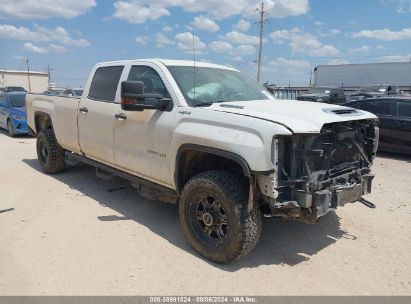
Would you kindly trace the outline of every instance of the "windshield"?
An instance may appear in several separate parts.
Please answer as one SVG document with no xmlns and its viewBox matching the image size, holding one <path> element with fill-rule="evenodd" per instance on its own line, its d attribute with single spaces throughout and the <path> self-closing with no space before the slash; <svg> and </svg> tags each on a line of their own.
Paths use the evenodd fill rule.
<svg viewBox="0 0 411 304">
<path fill-rule="evenodd" d="M 248 101 L 255 100 L 262 100 L 275 99 L 264 88 L 243 73 L 236 71 L 224 69 L 203 67 L 196 67 L 194 76 L 194 67 L 180 66 L 169 66 L 168 68 L 176 81 L 182 93 L 190 106 L 194 106 L 205 103 L 210 104 L 217 102 Z"/>
<path fill-rule="evenodd" d="M 326 88 L 311 88 L 308 93 L 313 94 L 328 94 L 330 93 L 330 89 Z"/>
<path fill-rule="evenodd" d="M 399 93 L 399 91 L 398 87 L 390 85 L 372 85 L 368 86 L 364 86 L 359 89 L 359 91 L 364 92 L 376 92 L 380 93 L 397 94 Z"/>
<path fill-rule="evenodd" d="M 26 92 L 24 88 L 22 87 L 7 87 L 6 91 L 9 92 Z"/>
<path fill-rule="evenodd" d="M 359 96 L 353 96 L 349 98 L 349 101 L 354 101 L 361 100 L 365 98 L 365 96 L 361 95 L 357 95 Z"/>
<path fill-rule="evenodd" d="M 25 105 L 25 95 L 9 95 L 9 98 L 11 107 L 24 107 Z"/>
<path fill-rule="evenodd" d="M 75 96 L 82 96 L 84 90 L 80 89 L 82 90 L 74 90 Z"/>
<path fill-rule="evenodd" d="M 381 85 L 373 85 L 369 86 L 364 86 L 359 89 L 359 91 L 364 92 L 380 92 L 384 93 L 386 91 L 386 87 Z"/>
</svg>

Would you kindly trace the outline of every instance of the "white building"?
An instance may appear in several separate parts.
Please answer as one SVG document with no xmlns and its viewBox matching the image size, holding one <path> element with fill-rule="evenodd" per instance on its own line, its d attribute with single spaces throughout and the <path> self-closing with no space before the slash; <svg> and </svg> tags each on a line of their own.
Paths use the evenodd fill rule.
<svg viewBox="0 0 411 304">
<path fill-rule="evenodd" d="M 30 74 L 26 71 L 16 70 L 0 70 L 0 87 L 14 86 L 18 86 L 23 87 L 29 92 L 34 93 L 40 93 L 48 89 L 49 82 L 49 78 L 48 73 L 30 71 Z"/>
<path fill-rule="evenodd" d="M 378 63 L 356 64 L 326 65 L 319 65 L 314 70 L 314 82 L 315 86 L 333 86 L 354 87 L 358 87 L 366 85 L 381 84 L 390 84 L 406 88 L 411 88 L 411 62 L 393 62 L 391 63 Z"/>
</svg>

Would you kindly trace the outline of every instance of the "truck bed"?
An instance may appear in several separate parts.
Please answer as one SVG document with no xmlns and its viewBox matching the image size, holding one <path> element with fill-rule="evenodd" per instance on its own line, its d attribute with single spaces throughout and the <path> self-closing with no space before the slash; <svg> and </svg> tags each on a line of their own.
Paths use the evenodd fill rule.
<svg viewBox="0 0 411 304">
<path fill-rule="evenodd" d="M 80 152 L 79 142 L 78 142 L 77 119 L 78 108 L 80 100 L 81 99 L 76 97 L 56 96 L 51 96 L 40 94 L 27 94 L 26 101 L 27 113 L 32 114 L 27 116 L 27 122 L 30 128 L 34 133 L 38 133 L 40 121 L 36 119 L 36 113 L 44 113 L 48 114 L 53 122 L 55 135 L 59 143 L 64 148 L 76 152 Z"/>
</svg>

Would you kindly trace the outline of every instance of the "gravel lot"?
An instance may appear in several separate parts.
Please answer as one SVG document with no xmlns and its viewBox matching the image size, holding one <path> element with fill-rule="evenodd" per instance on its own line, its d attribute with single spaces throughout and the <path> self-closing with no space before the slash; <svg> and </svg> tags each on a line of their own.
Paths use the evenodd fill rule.
<svg viewBox="0 0 411 304">
<path fill-rule="evenodd" d="M 375 175 L 373 194 L 367 197 L 377 205 L 377 209 L 369 209 L 359 203 L 348 205 L 328 214 L 318 225 L 309 225 L 292 222 L 284 223 L 272 220 L 265 220 L 262 239 L 256 249 L 245 259 L 226 266 L 216 265 L 200 257 L 186 244 L 179 227 L 177 207 L 143 199 L 126 181 L 119 179 L 104 181 L 97 179 L 92 168 L 85 165 L 76 166 L 59 175 L 49 176 L 40 173 L 35 151 L 35 139 L 28 137 L 11 138 L 0 130 L 0 210 L 14 209 L 0 213 L 0 295 L 263 295 L 411 295 L 411 158 L 385 154 L 378 157 L 373 168 Z"/>
</svg>

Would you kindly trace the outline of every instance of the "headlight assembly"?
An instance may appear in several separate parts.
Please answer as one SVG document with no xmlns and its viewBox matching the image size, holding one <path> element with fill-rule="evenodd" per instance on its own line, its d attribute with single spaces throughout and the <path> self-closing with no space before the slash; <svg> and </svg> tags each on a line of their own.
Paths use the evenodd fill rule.
<svg viewBox="0 0 411 304">
<path fill-rule="evenodd" d="M 21 121 L 25 120 L 25 117 L 18 115 L 12 115 L 12 118 L 16 120 Z"/>
</svg>

